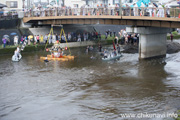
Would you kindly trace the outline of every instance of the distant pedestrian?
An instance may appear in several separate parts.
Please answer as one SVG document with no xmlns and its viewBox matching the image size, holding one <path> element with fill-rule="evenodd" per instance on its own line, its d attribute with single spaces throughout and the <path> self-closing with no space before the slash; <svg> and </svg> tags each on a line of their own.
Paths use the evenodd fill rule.
<svg viewBox="0 0 180 120">
<path fill-rule="evenodd" d="M 120 53 L 120 46 L 121 45 L 117 44 L 117 51 L 119 55 Z"/>
<path fill-rule="evenodd" d="M 52 35 L 50 33 L 48 36 L 49 44 L 53 43 L 52 42 Z"/>
<path fill-rule="evenodd" d="M 149 6 L 149 16 L 152 17 L 153 10 L 153 6 L 150 2 L 148 8 Z"/>
<path fill-rule="evenodd" d="M 56 35 L 54 33 L 52 36 L 52 43 L 54 44 L 56 41 Z"/>
<path fill-rule="evenodd" d="M 24 40 L 23 39 L 23 35 L 21 38 L 20 44 L 22 45 Z"/>
<path fill-rule="evenodd" d="M 84 40 L 85 42 L 86 40 L 86 33 L 83 34 Z"/>
<path fill-rule="evenodd" d="M 40 38 L 40 43 L 43 44 L 44 40 L 43 35 L 41 35 Z"/>
<path fill-rule="evenodd" d="M 76 41 L 81 42 L 81 35 L 79 33 L 78 38 L 78 40 Z"/>
<path fill-rule="evenodd" d="M 28 38 L 28 45 L 31 45 L 31 39 L 29 35 Z"/>
<path fill-rule="evenodd" d="M 173 36 L 172 32 L 170 36 L 171 42 L 173 42 Z"/>
<path fill-rule="evenodd" d="M 4 39 L 6 39 L 6 45 L 9 45 L 10 41 L 10 37 L 9 39 L 8 37 Z"/>
<path fill-rule="evenodd" d="M 114 30 L 113 35 L 114 33 L 114 38 L 116 36 L 116 32 Z"/>
<path fill-rule="evenodd" d="M 37 43 L 41 43 L 39 41 L 40 36 L 39 38 L 39 35 L 36 36 L 37 42 Z"/>
<path fill-rule="evenodd" d="M 115 44 L 118 44 L 118 37 L 116 36 L 114 40 L 115 40 Z"/>
<path fill-rule="evenodd" d="M 6 38 L 3 38 L 2 40 L 4 45 L 4 49 L 5 47 L 7 42 Z"/>
<path fill-rule="evenodd" d="M 110 37 L 112 37 L 112 32 L 110 30 Z"/>
<path fill-rule="evenodd" d="M 14 36 L 14 45 L 18 45 L 18 36 Z"/>
<path fill-rule="evenodd" d="M 134 16 L 138 16 L 138 6 L 135 2 L 133 5 L 135 6 L 133 8 Z"/>
<path fill-rule="evenodd" d="M 37 42 L 37 38 L 35 34 L 34 36 L 34 44 L 38 43 Z"/>
<path fill-rule="evenodd" d="M 102 52 L 102 46 L 103 45 L 99 44 L 99 52 Z"/>
<path fill-rule="evenodd" d="M 58 34 L 56 34 L 56 41 L 59 41 Z"/>
<path fill-rule="evenodd" d="M 47 44 L 48 36 L 48 34 L 46 34 L 44 38 L 44 43 Z"/>
</svg>

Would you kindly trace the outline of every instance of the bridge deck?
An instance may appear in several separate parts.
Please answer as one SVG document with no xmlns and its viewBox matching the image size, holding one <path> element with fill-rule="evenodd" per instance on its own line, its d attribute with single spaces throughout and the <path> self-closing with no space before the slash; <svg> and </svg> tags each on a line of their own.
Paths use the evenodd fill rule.
<svg viewBox="0 0 180 120">
<path fill-rule="evenodd" d="M 85 16 L 79 15 L 81 16 L 56 16 L 38 17 L 24 17 L 23 20 L 25 23 L 29 22 L 29 23 L 33 22 L 34 23 L 38 23 L 39 20 L 41 23 L 42 24 L 107 24 L 124 25 L 143 26 L 163 27 L 176 28 L 180 28 L 180 18 L 171 18 L 163 17 L 165 18 L 160 17 L 156 17 L 138 16 L 111 16 L 107 15 L 91 16 Z"/>
</svg>

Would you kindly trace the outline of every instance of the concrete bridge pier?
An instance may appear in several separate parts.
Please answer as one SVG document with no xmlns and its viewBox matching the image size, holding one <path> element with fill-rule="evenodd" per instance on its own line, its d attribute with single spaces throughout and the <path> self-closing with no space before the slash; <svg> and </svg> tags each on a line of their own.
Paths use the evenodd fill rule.
<svg viewBox="0 0 180 120">
<path fill-rule="evenodd" d="M 165 56 L 166 54 L 166 49 L 167 49 L 166 45 L 167 37 L 167 33 L 170 32 L 170 29 L 168 28 L 150 27 L 128 27 L 126 28 L 127 32 L 138 33 L 139 35 L 139 59 L 143 59 L 155 57 Z"/>
</svg>

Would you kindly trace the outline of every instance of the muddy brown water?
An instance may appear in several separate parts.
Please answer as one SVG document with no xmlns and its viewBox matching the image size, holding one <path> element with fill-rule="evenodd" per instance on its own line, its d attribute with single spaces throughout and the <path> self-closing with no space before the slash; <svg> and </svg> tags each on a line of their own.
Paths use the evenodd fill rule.
<svg viewBox="0 0 180 120">
<path fill-rule="evenodd" d="M 76 56 L 75 60 L 66 62 L 52 61 L 46 63 L 39 60 L 39 59 L 43 52 L 28 53 L 22 53 L 23 59 L 19 62 L 11 62 L 11 55 L 0 56 L 0 120 L 110 120 L 108 119 L 117 120 L 123 120 L 121 114 L 130 113 L 136 114 L 141 113 L 156 114 L 163 114 L 164 112 L 171 113 L 180 108 L 180 53 L 171 54 L 167 54 L 166 58 L 153 59 L 149 60 L 141 61 L 138 60 L 138 54 L 124 54 L 119 61 L 102 61 L 100 55 L 96 52 L 85 53 L 85 48 L 72 49 L 72 54 Z M 93 55 L 96 59 L 89 59 Z M 139 119 L 137 118 L 126 118 L 129 119 Z M 162 119 L 160 118 L 149 118 L 152 119 Z"/>
</svg>

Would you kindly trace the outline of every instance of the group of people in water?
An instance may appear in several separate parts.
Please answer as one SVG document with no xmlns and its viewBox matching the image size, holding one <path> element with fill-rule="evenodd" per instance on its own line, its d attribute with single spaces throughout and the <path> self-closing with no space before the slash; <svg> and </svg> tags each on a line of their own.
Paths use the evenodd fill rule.
<svg viewBox="0 0 180 120">
<path fill-rule="evenodd" d="M 103 57 L 104 58 L 114 57 L 120 54 L 121 54 L 120 49 L 120 45 L 118 44 L 117 43 L 115 47 L 115 44 L 113 44 L 114 48 L 113 50 L 103 49 L 102 50 L 102 46 L 100 42 L 98 46 L 98 51 Z M 92 46 L 87 46 L 86 49 L 86 53 L 87 53 L 94 50 L 93 46 L 91 45 Z"/>
<path fill-rule="evenodd" d="M 109 57 L 111 58 L 111 57 L 114 57 L 117 56 L 118 54 L 121 54 L 121 52 L 120 52 L 120 45 L 118 43 L 116 48 L 115 47 L 113 51 L 109 51 L 107 49 L 104 50 L 104 52 L 103 52 L 103 56 L 105 60 L 105 58 L 108 58 Z M 116 49 L 117 48 L 117 49 Z"/>
<path fill-rule="evenodd" d="M 18 58 L 19 58 L 20 54 L 20 50 L 21 51 L 18 45 L 17 48 L 14 52 L 15 57 Z"/>
<path fill-rule="evenodd" d="M 63 49 L 59 46 L 51 46 L 53 47 L 49 49 L 51 50 L 48 51 L 50 51 L 53 58 L 62 58 L 63 56 Z"/>
</svg>

